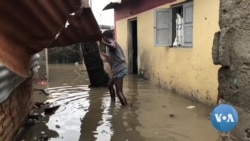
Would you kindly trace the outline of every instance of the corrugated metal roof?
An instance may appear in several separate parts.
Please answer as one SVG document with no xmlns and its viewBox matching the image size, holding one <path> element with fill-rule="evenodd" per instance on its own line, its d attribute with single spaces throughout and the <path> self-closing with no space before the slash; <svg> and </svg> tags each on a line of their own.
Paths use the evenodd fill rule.
<svg viewBox="0 0 250 141">
<path fill-rule="evenodd" d="M 27 79 L 27 77 L 22 77 L 16 74 L 4 66 L 5 65 L 0 64 L 0 78 L 1 82 L 0 85 L 0 103 L 1 103 L 7 99 L 15 89 Z M 35 55 L 33 55 L 30 62 L 29 63 L 29 69 L 30 71 L 34 71 L 34 67 L 35 68 L 39 66 L 39 56 Z"/>
<path fill-rule="evenodd" d="M 81 42 L 94 41 L 98 40 L 101 36 L 101 32 L 92 12 L 90 8 L 81 8 L 81 5 L 88 0 L 0 0 L 0 63 L 4 65 L 14 72 L 22 76 L 28 76 L 29 62 L 31 55 L 42 50 L 42 49 L 60 46 L 65 46 Z"/>
<path fill-rule="evenodd" d="M 104 10 L 105 10 L 113 9 L 117 7 L 122 3 L 114 2 L 110 2 L 110 3 L 106 5 L 103 9 Z"/>
<path fill-rule="evenodd" d="M 16 88 L 28 78 L 22 77 L 21 77 L 17 75 L 2 65 L 0 65 L 0 76 L 1 80 L 0 87 L 0 103 L 1 103 L 9 97 L 12 91 Z"/>
</svg>

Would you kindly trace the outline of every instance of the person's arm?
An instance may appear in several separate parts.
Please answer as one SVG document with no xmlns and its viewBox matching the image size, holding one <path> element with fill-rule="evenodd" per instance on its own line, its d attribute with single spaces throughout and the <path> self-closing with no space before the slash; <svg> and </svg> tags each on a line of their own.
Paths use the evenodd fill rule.
<svg viewBox="0 0 250 141">
<path fill-rule="evenodd" d="M 101 52 L 102 55 L 108 58 L 109 58 L 109 55 L 103 52 Z"/>
<path fill-rule="evenodd" d="M 110 63 L 109 62 L 109 55 L 103 52 L 100 53 L 101 58 L 103 61 L 104 62 Z"/>
<path fill-rule="evenodd" d="M 110 41 L 112 42 L 108 42 L 103 39 L 100 41 L 110 49 L 116 49 L 115 42 Z"/>
</svg>

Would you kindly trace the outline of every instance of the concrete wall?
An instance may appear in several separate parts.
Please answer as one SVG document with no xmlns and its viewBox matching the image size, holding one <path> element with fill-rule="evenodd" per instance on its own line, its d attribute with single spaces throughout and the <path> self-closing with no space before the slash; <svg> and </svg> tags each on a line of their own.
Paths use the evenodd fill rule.
<svg viewBox="0 0 250 141">
<path fill-rule="evenodd" d="M 48 60 L 47 49 L 45 49 L 39 53 L 40 57 L 40 64 L 39 62 L 40 67 L 37 78 L 39 80 L 48 80 L 49 76 L 48 65 Z"/>
<path fill-rule="evenodd" d="M 236 129 L 231 133 L 231 137 L 235 137 L 237 141 L 250 141 L 250 107 L 249 103 L 250 99 L 250 42 L 249 38 L 250 36 L 250 0 L 220 0 L 220 17 L 219 21 L 221 30 L 215 35 L 213 51 L 213 57 L 214 63 L 222 66 L 219 71 L 219 93 L 221 98 L 227 102 L 233 105 L 237 108 L 239 115 L 239 123 Z"/>
<path fill-rule="evenodd" d="M 0 141 L 12 141 L 23 124 L 25 119 L 31 110 L 31 109 L 33 105 L 32 86 L 32 80 L 33 79 L 29 78 L 22 84 L 16 89 L 13 91 L 11 95 L 7 100 L 0 104 Z"/>
<path fill-rule="evenodd" d="M 135 15 L 131 15 L 130 17 L 121 19 L 116 21 L 116 36 L 118 41 L 123 48 L 128 59 L 128 20 L 132 18 L 137 18 L 138 34 L 138 47 L 139 51 L 138 56 L 139 73 L 150 80 L 154 83 L 167 88 L 171 89 L 176 92 L 196 99 L 206 104 L 213 105 L 216 103 L 218 94 L 217 87 L 218 89 L 217 74 L 219 67 L 214 65 L 212 59 L 212 54 L 211 56 L 214 33 L 219 30 L 219 26 L 218 22 L 219 18 L 219 0 L 194 0 L 194 13 L 193 36 L 193 48 L 180 48 L 158 47 L 154 47 L 154 10 L 161 8 L 169 8 L 171 4 L 177 4 L 185 0 L 176 0 L 175 2 L 169 3 L 146 11 Z"/>
</svg>

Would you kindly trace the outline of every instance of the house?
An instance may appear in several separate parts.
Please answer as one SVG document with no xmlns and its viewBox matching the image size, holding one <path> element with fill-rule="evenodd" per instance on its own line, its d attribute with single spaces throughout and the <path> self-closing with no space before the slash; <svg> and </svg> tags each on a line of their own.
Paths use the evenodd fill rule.
<svg viewBox="0 0 250 141">
<path fill-rule="evenodd" d="M 115 14 L 115 30 L 117 40 L 124 50 L 126 55 L 130 73 L 136 74 L 151 81 L 156 84 L 172 90 L 173 92 L 197 99 L 199 101 L 208 105 L 212 105 L 216 104 L 218 93 L 218 76 L 217 76 L 219 67 L 213 64 L 212 55 L 212 50 L 214 34 L 219 30 L 219 0 L 211 0 L 207 1 L 201 0 L 138 0 L 134 1 L 130 0 L 124 0 L 120 3 L 111 3 L 103 9 L 107 9 L 114 8 Z"/>
</svg>

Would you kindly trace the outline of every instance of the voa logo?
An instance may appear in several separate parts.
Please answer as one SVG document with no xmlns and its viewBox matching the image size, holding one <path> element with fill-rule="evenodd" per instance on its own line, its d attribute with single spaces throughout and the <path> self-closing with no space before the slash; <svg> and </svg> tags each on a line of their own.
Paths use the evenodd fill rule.
<svg viewBox="0 0 250 141">
<path fill-rule="evenodd" d="M 236 126 L 238 122 L 238 114 L 234 107 L 230 106 L 232 105 L 225 104 L 221 104 L 219 105 L 213 109 L 213 110 L 210 117 L 212 125 L 219 131 L 222 132 L 228 132 L 234 129 Z"/>
<path fill-rule="evenodd" d="M 235 121 L 232 114 L 226 114 L 228 115 L 220 114 L 215 114 L 216 121 L 219 122 L 223 122 L 221 121 L 226 122 L 235 122 Z"/>
</svg>

